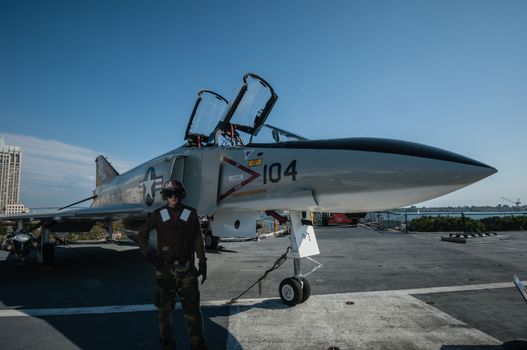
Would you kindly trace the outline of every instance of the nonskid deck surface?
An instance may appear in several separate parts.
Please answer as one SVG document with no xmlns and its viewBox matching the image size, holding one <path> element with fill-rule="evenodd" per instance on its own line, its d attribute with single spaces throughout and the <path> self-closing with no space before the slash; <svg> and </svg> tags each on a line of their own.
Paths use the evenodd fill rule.
<svg viewBox="0 0 527 350">
<path fill-rule="evenodd" d="M 512 277 L 515 272 L 522 279 L 527 279 L 527 232 L 500 233 L 497 240 L 463 244 L 440 242 L 441 234 L 402 234 L 371 231 L 364 228 L 330 228 L 316 228 L 321 254 L 316 258 L 325 266 L 309 277 L 313 294 L 308 301 L 293 308 L 286 307 L 279 301 L 277 289 L 281 280 L 292 275 L 292 259 L 264 280 L 261 297 L 256 287 L 235 305 L 224 304 L 259 278 L 286 249 L 289 238 L 275 238 L 252 242 L 222 243 L 224 250 L 209 253 L 209 276 L 201 291 L 206 339 L 210 349 L 499 349 L 504 342 L 527 337 L 527 305 L 513 286 Z M 52 271 L 36 271 L 31 261 L 20 266 L 4 252 L 0 252 L 0 326 L 2 330 L 0 348 L 41 349 L 53 348 L 76 349 L 106 348 L 121 349 L 158 349 L 157 315 L 153 303 L 153 269 L 145 263 L 136 247 L 127 245 L 97 244 L 56 248 L 57 267 Z M 189 347 L 182 314 L 178 305 L 175 315 L 177 344 L 182 348 Z M 303 270 L 310 270 L 310 262 L 303 262 Z"/>
</svg>

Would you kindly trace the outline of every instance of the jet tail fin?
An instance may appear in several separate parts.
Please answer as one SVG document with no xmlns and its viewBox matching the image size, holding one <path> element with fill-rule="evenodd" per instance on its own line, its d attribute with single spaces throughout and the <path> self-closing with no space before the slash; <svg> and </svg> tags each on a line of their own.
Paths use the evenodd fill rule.
<svg viewBox="0 0 527 350">
<path fill-rule="evenodd" d="M 105 183 L 119 175 L 119 174 L 115 169 L 108 161 L 104 156 L 100 155 L 95 159 L 96 165 L 96 185 L 97 187 Z"/>
</svg>

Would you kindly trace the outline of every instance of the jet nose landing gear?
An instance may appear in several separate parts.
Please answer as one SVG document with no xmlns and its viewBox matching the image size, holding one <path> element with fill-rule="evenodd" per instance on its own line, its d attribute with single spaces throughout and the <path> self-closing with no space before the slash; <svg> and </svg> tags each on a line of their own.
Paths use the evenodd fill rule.
<svg viewBox="0 0 527 350">
<path fill-rule="evenodd" d="M 308 256 L 319 254 L 319 250 L 311 220 L 303 220 L 300 212 L 291 211 L 290 214 L 292 233 L 290 237 L 291 241 L 292 252 L 294 259 L 294 276 L 283 280 L 279 286 L 279 294 L 282 302 L 289 306 L 294 306 L 305 301 L 310 297 L 311 291 L 311 287 L 306 277 L 321 267 L 322 265 Z M 317 265 L 308 273 L 302 275 L 300 266 L 301 258 L 306 258 Z"/>
</svg>

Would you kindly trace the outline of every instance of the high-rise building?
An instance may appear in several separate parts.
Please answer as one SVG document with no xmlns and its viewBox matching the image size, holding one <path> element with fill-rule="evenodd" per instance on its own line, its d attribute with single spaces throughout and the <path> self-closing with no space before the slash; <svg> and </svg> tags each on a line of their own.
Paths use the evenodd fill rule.
<svg viewBox="0 0 527 350">
<path fill-rule="evenodd" d="M 0 135 L 0 212 L 5 214 L 7 205 L 17 204 L 19 203 L 20 183 L 21 161 L 21 151 L 19 146 L 6 145 L 4 137 Z"/>
</svg>

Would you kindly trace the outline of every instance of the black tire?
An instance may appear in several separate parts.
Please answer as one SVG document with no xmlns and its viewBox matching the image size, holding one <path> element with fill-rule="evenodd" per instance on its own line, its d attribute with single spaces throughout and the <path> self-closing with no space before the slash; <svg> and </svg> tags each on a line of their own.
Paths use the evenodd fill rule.
<svg viewBox="0 0 527 350">
<path fill-rule="evenodd" d="M 220 237 L 214 236 L 213 237 L 213 241 L 212 248 L 213 250 L 217 250 L 221 249 L 219 247 Z"/>
<path fill-rule="evenodd" d="M 295 278 L 286 278 L 280 283 L 279 290 L 279 294 L 281 299 L 283 303 L 289 306 L 294 306 L 301 302 L 303 295 L 302 291 L 302 287 L 300 281 Z"/>
<path fill-rule="evenodd" d="M 205 236 L 204 240 L 205 246 L 207 249 L 211 249 L 213 245 L 214 239 L 214 238 L 211 232 L 207 232 L 206 234 L 205 232 Z"/>
<path fill-rule="evenodd" d="M 309 282 L 305 277 L 301 277 L 302 285 L 303 283 L 302 292 L 302 298 L 300 303 L 304 303 L 305 301 L 309 299 L 311 291 L 311 287 Z"/>
<path fill-rule="evenodd" d="M 213 250 L 217 250 L 219 245 L 220 238 L 212 235 L 212 232 L 207 232 L 205 235 L 204 243 L 206 248 L 209 249 Z"/>
</svg>

